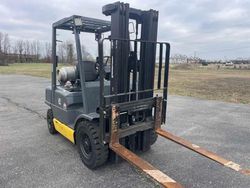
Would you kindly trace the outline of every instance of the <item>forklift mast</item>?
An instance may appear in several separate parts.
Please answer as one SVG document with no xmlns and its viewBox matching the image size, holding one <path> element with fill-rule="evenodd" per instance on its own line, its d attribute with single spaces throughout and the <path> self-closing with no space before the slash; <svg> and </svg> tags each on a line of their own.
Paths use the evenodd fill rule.
<svg viewBox="0 0 250 188">
<path fill-rule="evenodd" d="M 168 74 L 170 47 L 168 43 L 157 42 L 158 11 L 152 10 L 145 11 L 129 7 L 127 3 L 116 2 L 116 3 L 105 5 L 102 10 L 104 15 L 111 17 L 111 34 L 109 38 L 99 40 L 99 53 L 100 75 L 100 120 L 99 122 L 101 130 L 100 132 L 104 134 L 111 121 L 111 119 L 107 125 L 106 117 L 107 111 L 111 110 L 106 108 L 107 104 L 111 105 L 113 103 L 126 103 L 129 107 L 125 115 L 120 115 L 120 124 L 132 124 L 140 121 L 153 120 L 153 115 L 152 110 L 154 106 L 148 104 L 151 104 L 154 99 L 154 92 L 156 89 L 163 90 L 163 101 L 161 122 L 165 122 L 166 112 L 167 91 L 168 79 Z M 110 90 L 110 95 L 104 95 L 103 89 L 105 76 L 103 71 L 103 44 L 105 40 L 111 41 L 111 67 Z M 135 40 L 130 39 L 129 24 L 135 24 Z M 165 63 L 164 76 L 164 82 L 162 85 L 162 71 L 163 63 Z M 158 72 L 155 76 L 155 66 L 159 66 Z M 140 100 L 141 104 L 137 110 L 130 110 L 138 106 Z M 158 58 L 159 64 L 156 63 L 156 52 L 158 52 Z M 154 87 L 155 80 L 157 80 L 157 88 Z M 143 105 L 150 105 L 146 108 L 142 108 Z M 105 135 L 100 136 L 105 140 Z M 146 130 L 143 134 L 147 134 Z M 163 59 L 165 55 L 165 61 Z M 165 51 L 163 56 L 164 49 Z"/>
<path fill-rule="evenodd" d="M 141 24 L 140 40 L 148 41 L 152 41 L 156 42 L 157 38 L 158 12 L 153 10 L 146 11 L 130 8 L 129 4 L 119 3 L 114 4 L 103 6 L 103 14 L 111 16 L 111 39 L 122 39 L 129 40 L 129 27 L 130 19 L 135 20 L 136 28 L 136 37 L 138 40 L 138 25 Z M 111 80 L 111 88 L 112 94 L 122 93 L 129 92 L 130 81 L 129 72 L 130 72 L 129 65 L 130 47 L 127 42 L 120 42 L 113 52 L 114 61 L 113 59 L 114 76 Z M 154 75 L 155 51 L 155 44 L 146 44 L 141 48 L 140 53 L 140 61 L 142 62 L 138 71 L 134 65 L 133 69 L 134 72 L 138 72 L 139 80 L 139 90 L 153 89 Z M 133 83 L 136 79 L 131 80 L 134 87 L 137 83 Z M 126 99 L 122 99 L 118 102 L 123 102 L 127 101 Z M 137 52 L 135 48 L 134 52 L 137 58 Z M 147 94 L 152 98 L 152 92 Z M 144 98 L 143 94 L 140 98 Z"/>
<path fill-rule="evenodd" d="M 132 91 L 136 91 L 137 77 L 139 81 L 138 88 L 140 90 L 153 89 L 154 85 L 154 69 L 156 53 L 157 28 L 158 24 L 158 12 L 154 10 L 144 11 L 138 9 L 130 8 L 128 4 L 118 2 L 114 4 L 110 4 L 103 7 L 103 13 L 107 16 L 111 16 L 111 39 L 118 39 L 116 46 L 113 49 L 113 76 L 111 80 L 111 94 L 125 93 Z M 135 44 L 134 52 L 130 50 L 130 46 L 128 41 L 130 40 L 129 31 L 129 26 L 130 20 L 135 20 L 136 28 L 136 39 L 143 41 L 150 41 L 153 43 L 142 45 L 139 52 L 140 56 L 140 60 L 137 59 L 138 55 L 136 43 Z M 153 97 L 153 91 L 141 94 L 139 98 L 142 99 L 148 97 Z M 118 100 L 118 102 L 128 102 L 128 97 L 123 97 Z M 138 39 L 138 25 L 141 25 L 140 39 Z M 131 80 L 130 75 L 131 70 L 134 73 Z M 134 62 L 128 61 L 133 58 Z M 132 86 L 132 90 L 130 90 L 130 83 Z M 138 65 L 133 65 L 133 63 Z"/>
</svg>

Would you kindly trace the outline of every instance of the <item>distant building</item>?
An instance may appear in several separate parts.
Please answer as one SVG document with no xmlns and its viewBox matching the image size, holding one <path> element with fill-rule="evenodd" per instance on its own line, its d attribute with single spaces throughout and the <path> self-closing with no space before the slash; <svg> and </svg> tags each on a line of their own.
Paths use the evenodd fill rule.
<svg viewBox="0 0 250 188">
<path fill-rule="evenodd" d="M 188 64 L 202 64 L 202 62 L 205 61 L 199 58 L 188 58 L 187 61 Z"/>
<path fill-rule="evenodd" d="M 234 64 L 250 64 L 250 60 L 232 60 L 231 62 Z"/>
</svg>

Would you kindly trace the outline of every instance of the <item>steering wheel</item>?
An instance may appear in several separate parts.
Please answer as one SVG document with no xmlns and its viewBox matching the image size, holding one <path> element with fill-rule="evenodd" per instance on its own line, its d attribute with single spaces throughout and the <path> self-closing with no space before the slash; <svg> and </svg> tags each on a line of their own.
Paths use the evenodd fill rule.
<svg viewBox="0 0 250 188">
<path fill-rule="evenodd" d="M 106 66 L 110 58 L 110 56 L 104 56 L 103 59 L 107 58 L 106 59 L 106 60 L 104 64 Z"/>
<path fill-rule="evenodd" d="M 95 63 L 95 68 L 97 73 L 99 74 L 99 69 L 100 65 L 98 61 Z M 103 65 L 106 66 L 107 66 L 108 62 L 109 62 L 110 56 L 104 56 L 103 59 L 107 58 L 106 59 L 106 60 Z"/>
</svg>

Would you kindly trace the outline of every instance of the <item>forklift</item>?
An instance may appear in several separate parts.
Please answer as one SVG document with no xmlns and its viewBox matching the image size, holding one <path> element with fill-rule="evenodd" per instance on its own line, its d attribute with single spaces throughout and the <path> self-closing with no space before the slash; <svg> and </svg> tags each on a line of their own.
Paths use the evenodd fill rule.
<svg viewBox="0 0 250 188">
<path fill-rule="evenodd" d="M 49 107 L 47 114 L 47 121 L 49 132 L 53 134 L 59 133 L 65 137 L 77 146 L 82 162 L 90 169 L 94 169 L 104 164 L 107 160 L 116 161 L 121 157 L 145 173 L 163 187 L 182 187 L 180 184 L 135 154 L 137 152 L 147 152 L 156 141 L 159 135 L 234 170 L 250 176 L 250 171 L 231 161 L 225 159 L 215 154 L 170 133 L 160 128 L 166 122 L 166 115 L 169 69 L 170 43 L 157 41 L 158 17 L 158 10 L 142 10 L 131 8 L 128 3 L 117 2 L 103 6 L 102 13 L 112 19 L 108 21 L 75 15 L 59 20 L 52 25 L 52 85 L 46 88 L 46 98 L 45 102 Z M 76 66 L 58 68 L 57 45 L 57 30 L 65 30 L 73 32 L 76 48 L 77 62 Z M 80 34 L 92 33 L 98 46 L 98 55 L 95 61 L 85 61 L 81 49 Z M 135 37 L 131 37 L 130 26 L 132 22 Z M 105 54 L 107 45 L 109 46 L 107 55 Z M 105 33 L 110 35 L 107 37 L 103 37 Z"/>
</svg>

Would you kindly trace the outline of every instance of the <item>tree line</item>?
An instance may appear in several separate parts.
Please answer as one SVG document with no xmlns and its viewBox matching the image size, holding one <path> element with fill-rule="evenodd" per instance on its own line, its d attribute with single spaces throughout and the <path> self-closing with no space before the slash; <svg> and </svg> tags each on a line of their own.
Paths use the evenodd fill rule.
<svg viewBox="0 0 250 188">
<path fill-rule="evenodd" d="M 11 63 L 51 63 L 52 46 L 50 42 L 44 41 L 34 40 L 14 39 L 10 39 L 9 34 L 0 32 L 0 65 L 7 65 Z M 63 42 L 57 42 L 57 52 L 59 63 L 66 63 L 73 64 L 76 59 L 76 55 L 74 43 L 73 41 L 67 41 Z M 89 59 L 93 58 L 86 50 L 84 46 L 82 46 L 82 51 L 83 55 Z"/>
</svg>

